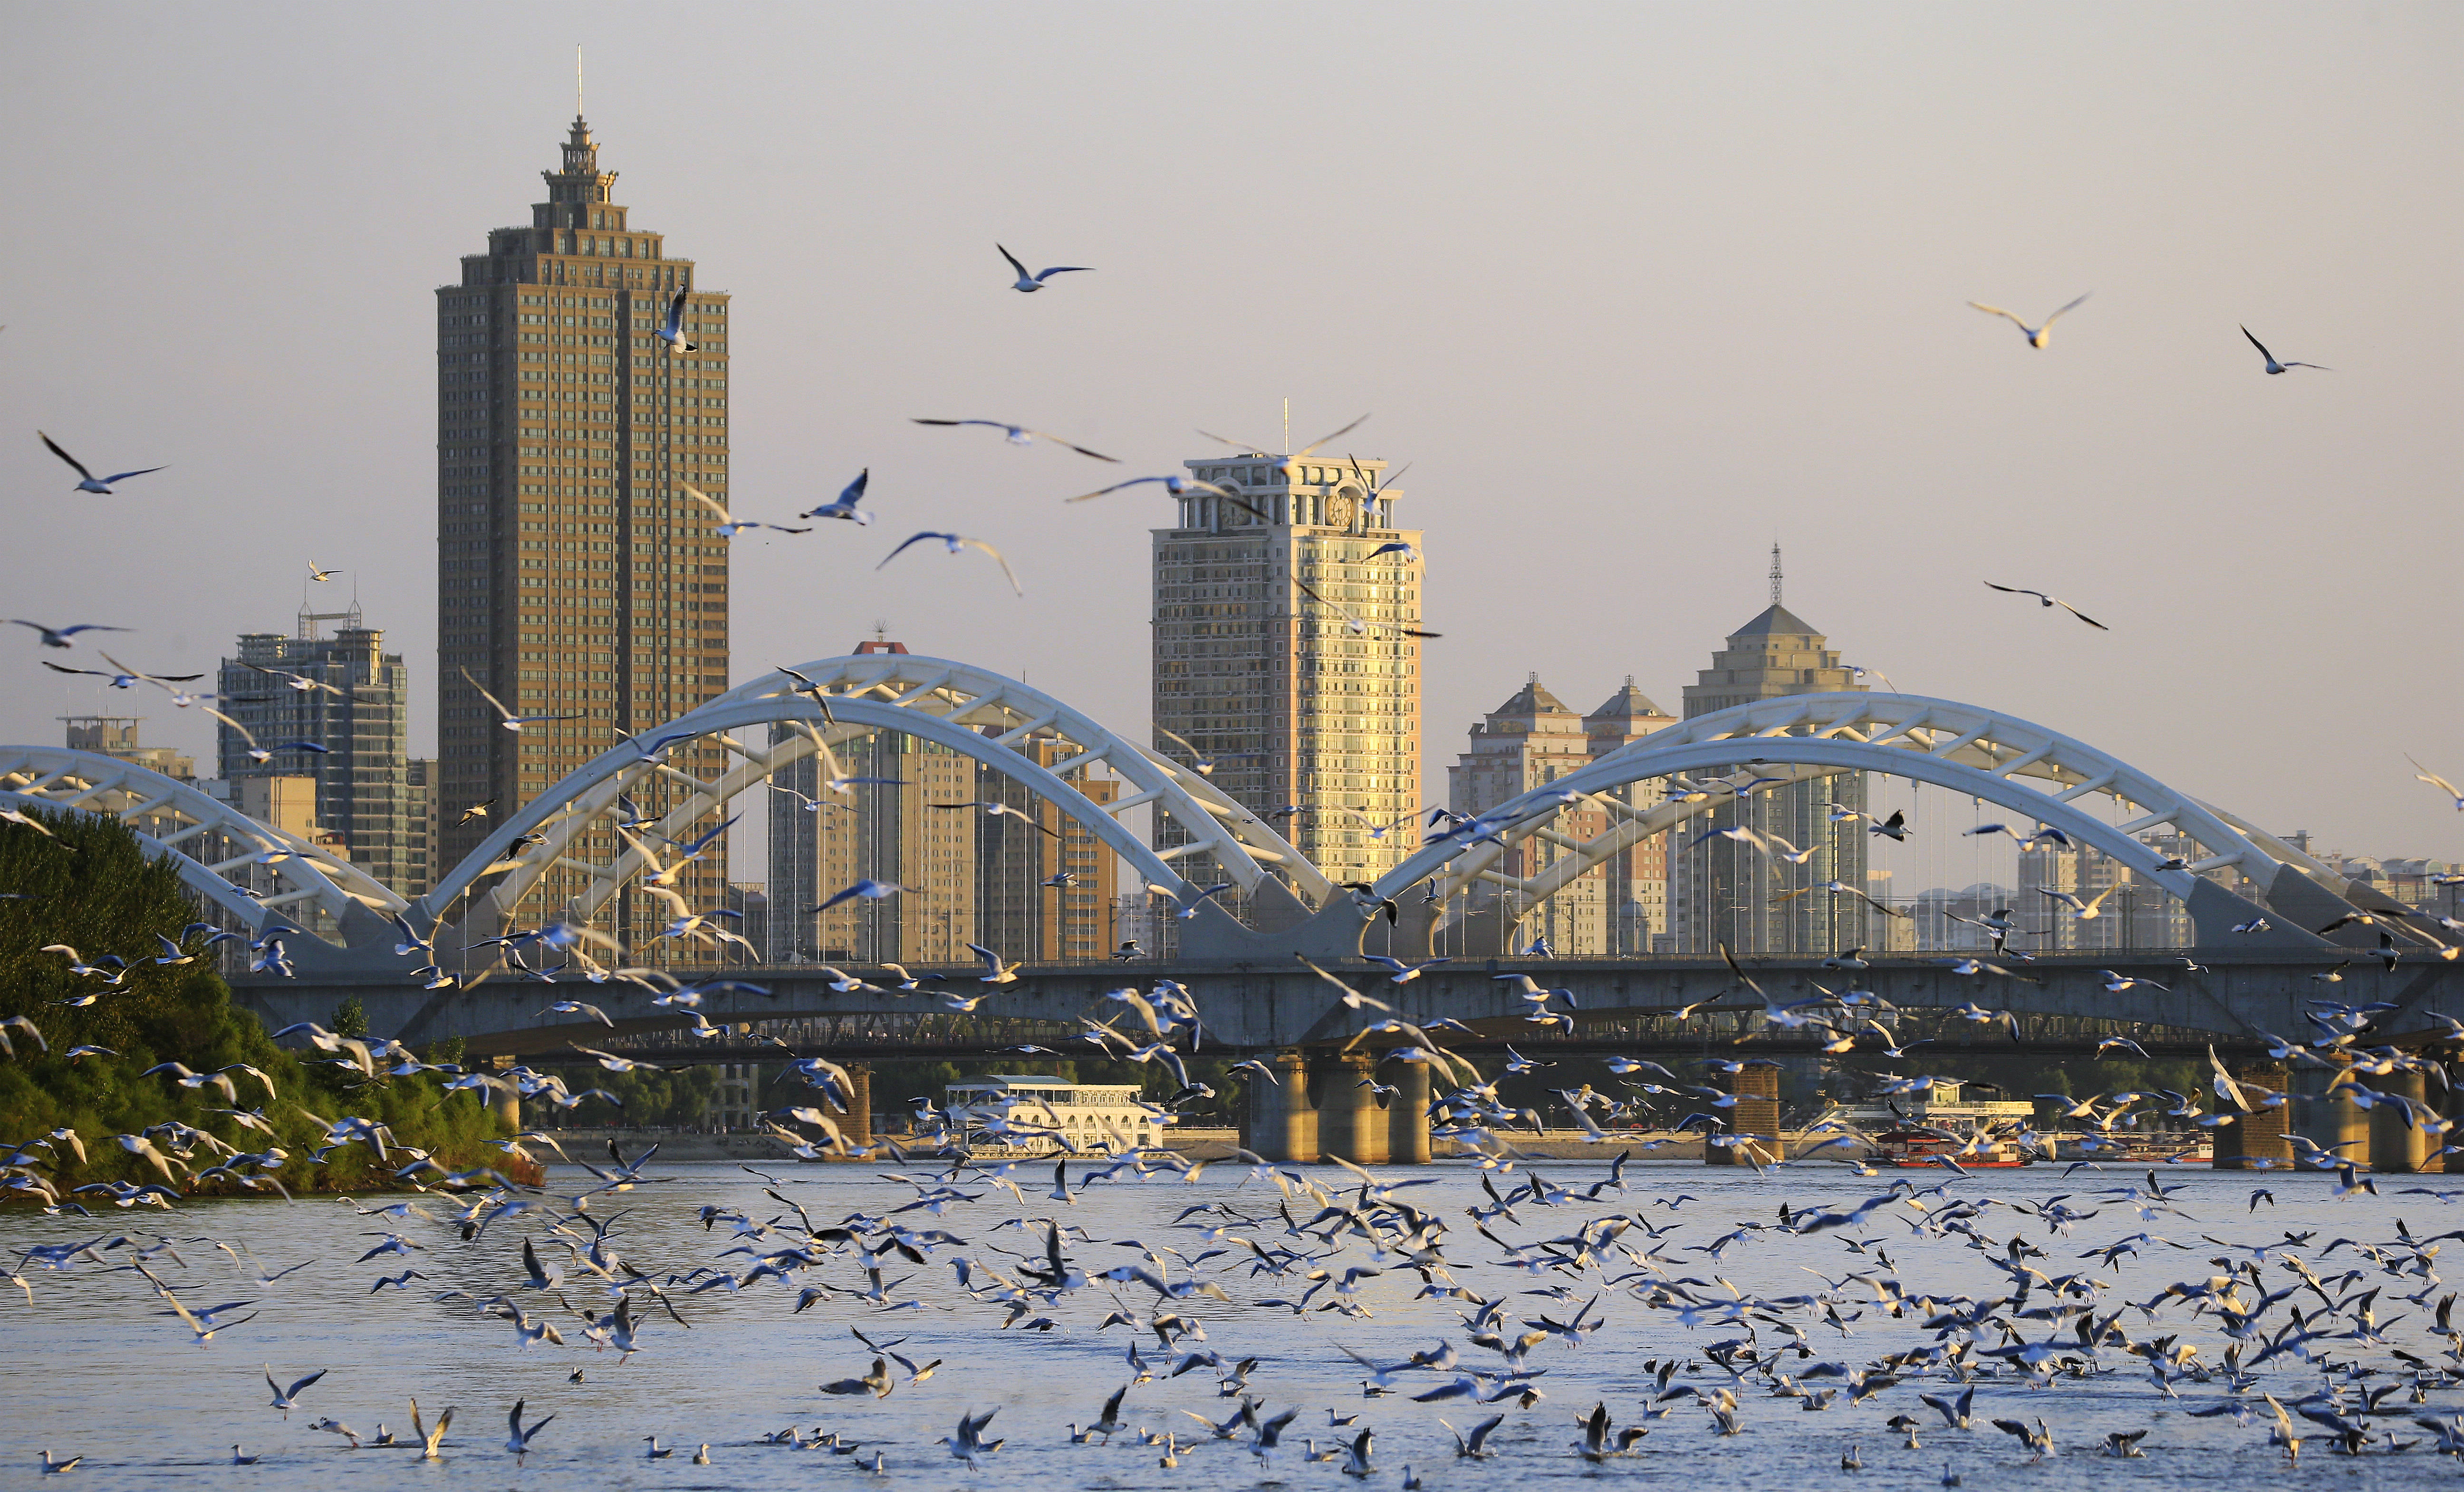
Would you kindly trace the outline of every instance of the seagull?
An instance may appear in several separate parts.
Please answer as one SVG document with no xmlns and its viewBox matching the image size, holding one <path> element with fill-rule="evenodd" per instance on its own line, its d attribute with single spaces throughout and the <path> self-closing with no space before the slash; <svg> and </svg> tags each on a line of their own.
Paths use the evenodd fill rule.
<svg viewBox="0 0 2464 1492">
<path fill-rule="evenodd" d="M 312 562 L 306 562 L 311 582 L 329 582 L 333 576 L 342 572 L 338 568 L 332 569 L 322 568 Z"/>
<path fill-rule="evenodd" d="M 2457 811 L 2464 812 L 2464 792 L 2459 792 L 2454 785 L 2443 778 L 2430 772 L 2408 755 L 2406 759 L 2415 766 L 2417 779 L 2437 787 L 2453 799 Z"/>
<path fill-rule="evenodd" d="M 967 943 L 966 948 L 983 961 L 987 972 L 979 976 L 981 982 L 1000 984 L 1014 983 L 1016 971 L 1023 965 L 1020 962 L 1005 962 L 997 952 L 979 944 Z"/>
<path fill-rule="evenodd" d="M 456 821 L 456 826 L 489 817 L 489 810 L 498 800 L 493 797 L 489 800 L 469 806 L 463 809 Z"/>
<path fill-rule="evenodd" d="M 1023 589 L 1004 557 L 990 544 L 982 540 L 956 534 L 927 531 L 915 534 L 899 545 L 876 566 L 876 570 L 884 567 L 907 548 L 922 540 L 933 539 L 942 541 L 948 553 L 957 554 L 966 547 L 981 551 L 995 560 L 1013 587 L 1014 593 L 1023 596 Z"/>
<path fill-rule="evenodd" d="M 895 883 L 867 879 L 859 880 L 811 910 L 815 914 L 847 900 L 857 898 L 879 900 L 913 889 Z"/>
<path fill-rule="evenodd" d="M 1058 266 L 1030 274 L 1020 260 L 1003 247 L 997 244 L 997 249 L 1015 271 L 1018 276 L 1012 288 L 1021 293 L 1033 293 L 1045 288 L 1045 282 L 1051 276 L 1059 274 L 1091 272 L 1090 267 Z"/>
<path fill-rule="evenodd" d="M 2051 327 L 2054 322 L 2089 297 L 2084 294 L 2045 318 L 2042 326 L 2031 327 L 2018 316 L 2001 308 L 1970 300 L 1969 304 L 1978 310 L 2010 318 L 2026 336 L 2031 346 L 2041 349 L 2048 344 Z"/>
<path fill-rule="evenodd" d="M 2095 620 L 2068 603 L 2040 591 L 2004 586 L 1987 581 L 1988 587 L 2000 592 L 2032 596 L 2038 599 L 2041 606 L 2048 607 L 2059 606 L 2088 625 L 2101 630 L 2112 630 L 2104 625 Z"/>
<path fill-rule="evenodd" d="M 806 518 L 828 518 L 851 521 L 861 526 L 869 525 L 873 515 L 858 506 L 869 485 L 869 467 L 844 488 L 835 501 L 799 515 Z"/>
<path fill-rule="evenodd" d="M 38 430 L 38 434 L 45 445 L 54 454 L 78 472 L 81 479 L 74 491 L 108 495 L 112 494 L 112 485 L 136 475 L 146 474 L 165 469 L 162 467 L 125 472 L 98 479 L 91 472 L 46 434 Z"/>
<path fill-rule="evenodd" d="M 2036 888 L 2040 892 L 2072 909 L 2075 920 L 2093 920 L 2101 915 L 2101 903 L 2120 888 L 2118 884 L 2100 892 L 2092 899 L 2082 899 L 2073 892 L 2046 888 Z"/>
<path fill-rule="evenodd" d="M 1294 577 L 1294 583 L 1313 601 L 1338 613 L 1343 619 L 1347 630 L 1353 635 L 1362 635 L 1370 630 L 1371 625 L 1354 615 L 1343 605 L 1321 595 L 1306 582 Z M 1440 638 L 1442 634 L 1390 625 L 1388 628 L 1397 635 L 1419 638 Z"/>
<path fill-rule="evenodd" d="M 1265 516 L 1237 494 L 1217 485 L 1181 474 L 1168 474 L 1129 479 L 1093 492 L 1069 497 L 1066 501 L 1073 503 L 1090 500 L 1139 485 L 1159 484 L 1173 496 L 1184 496 L 1196 493 L 1202 493 L 1221 497 L 1239 504 L 1261 516 Z"/>
<path fill-rule="evenodd" d="M 1042 823 L 1031 814 L 1008 803 L 997 801 L 972 801 L 961 802 L 927 802 L 926 807 L 952 811 L 982 807 L 988 817 L 997 818 L 1005 816 L 1015 818 L 1034 828 L 1056 839 L 1063 838 L 1061 832 Z"/>
<path fill-rule="evenodd" d="M 525 1456 L 535 1436 L 557 1416 L 552 1414 L 537 1420 L 526 1428 L 521 1423 L 526 1400 L 518 1399 L 509 1414 L 509 1436 L 505 1449 L 519 1458 Z"/>
<path fill-rule="evenodd" d="M 671 355 L 680 355 L 694 352 L 697 347 L 683 336 L 682 321 L 690 289 L 680 287 L 672 298 L 664 323 L 655 330 L 655 335 L 666 344 Z"/>
<path fill-rule="evenodd" d="M 579 715 L 518 716 L 502 705 L 494 695 L 478 685 L 466 669 L 459 669 L 464 678 L 499 713 L 501 726 L 509 731 L 519 732 L 523 725 L 583 718 Z"/>
<path fill-rule="evenodd" d="M 74 645 L 70 640 L 79 633 L 90 631 L 124 631 L 128 628 L 97 625 L 77 625 L 57 628 L 34 622 L 21 619 L 11 619 L 13 625 L 26 625 L 40 632 L 42 646 L 55 648 L 68 648 Z"/>
<path fill-rule="evenodd" d="M 718 523 L 713 532 L 716 537 L 730 538 L 746 529 L 766 528 L 787 534 L 800 534 L 812 532 L 809 528 L 792 528 L 758 521 L 734 519 L 725 506 L 711 496 L 689 484 L 684 484 L 685 493 L 701 503 L 717 516 Z"/>
<path fill-rule="evenodd" d="M 1309 456 L 1324 446 L 1355 428 L 1371 416 L 1364 414 L 1328 436 L 1295 452 L 1281 457 L 1277 470 L 1288 476 L 1292 471 L 1294 463 Z M 1233 441 L 1200 429 L 1196 432 L 1206 438 L 1247 453 L 1264 455 L 1265 448 L 1261 445 Z"/>
<path fill-rule="evenodd" d="M 928 426 L 948 428 L 979 426 L 1001 430 L 1009 443 L 1023 446 L 1041 438 L 1094 459 L 1117 463 L 1118 459 L 1090 450 L 1048 433 L 998 421 L 976 419 L 952 419 L 915 418 L 912 422 Z"/>
<path fill-rule="evenodd" d="M 267 1384 L 274 1395 L 269 1405 L 282 1410 L 286 1419 L 297 1394 L 323 1377 L 329 1370 L 321 1370 L 295 1381 L 286 1388 L 275 1381 L 271 1373 L 270 1365 L 266 1365 L 264 1371 Z"/>
<path fill-rule="evenodd" d="M 2242 326 L 2243 335 L 2261 354 L 2265 363 L 2264 372 L 2269 375 L 2279 375 L 2294 367 L 2304 367 L 2321 371 L 2333 371 L 2325 366 L 2300 362 L 2279 362 L 2246 327 Z"/>
</svg>

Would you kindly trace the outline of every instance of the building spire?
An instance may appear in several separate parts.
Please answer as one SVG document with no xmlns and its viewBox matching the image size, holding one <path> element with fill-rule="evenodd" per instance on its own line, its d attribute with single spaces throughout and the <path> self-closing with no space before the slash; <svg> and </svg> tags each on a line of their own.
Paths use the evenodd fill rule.
<svg viewBox="0 0 2464 1492">
<path fill-rule="evenodd" d="M 585 118 L 583 80 L 583 49 L 582 43 L 577 43 L 576 54 L 576 73 L 577 121 Z"/>
<path fill-rule="evenodd" d="M 1775 539 L 1771 549 L 1771 561 L 1769 576 L 1771 603 L 1774 608 L 1782 605 L 1782 592 L 1783 575 L 1780 543 Z"/>
</svg>

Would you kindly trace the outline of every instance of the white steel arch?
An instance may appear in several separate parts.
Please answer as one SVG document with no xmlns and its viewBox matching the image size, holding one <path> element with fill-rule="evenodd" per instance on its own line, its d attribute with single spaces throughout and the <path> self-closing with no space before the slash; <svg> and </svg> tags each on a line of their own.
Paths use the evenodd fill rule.
<svg viewBox="0 0 2464 1492">
<path fill-rule="evenodd" d="M 394 935 L 388 917 L 409 905 L 397 892 L 333 853 L 288 831 L 260 823 L 188 783 L 108 755 L 58 748 L 0 745 L 0 800 L 15 807 L 38 806 L 114 820 L 130 827 L 149 854 L 170 858 L 190 889 L 255 932 L 276 924 L 311 924 L 319 911 L 354 948 Z M 261 867 L 276 889 L 259 894 L 231 876 L 252 867 Z M 308 951 L 294 943 L 294 956 Z"/>
<path fill-rule="evenodd" d="M 1433 876 L 1439 902 L 1479 883 L 1499 886 L 1518 917 L 1610 856 L 1727 801 L 1720 796 L 1639 809 L 1600 795 L 1638 780 L 1750 764 L 1757 777 L 1799 780 L 1849 771 L 1877 772 L 1932 784 L 1990 801 L 2066 833 L 2187 900 L 2202 886 L 2220 892 L 2204 873 L 2232 867 L 2264 889 L 2276 887 L 2286 869 L 2311 884 L 2324 867 L 2274 840 L 2251 835 L 2211 808 L 2084 742 L 2013 716 L 1945 700 L 1896 694 L 1835 692 L 1777 697 L 1703 715 L 1646 736 L 1484 815 L 1494 832 L 1471 843 L 1461 838 L 1430 845 L 1378 880 L 1377 894 L 1392 897 Z M 1571 794 L 1610 812 L 1615 826 L 1588 841 L 1556 840 L 1565 852 L 1534 878 L 1514 878 L 1493 868 L 1510 845 L 1542 833 L 1569 806 Z M 2135 837 L 2162 826 L 2194 842 L 2204 853 L 2185 864 L 2168 861 Z M 2119 825 L 2074 804 L 2094 794 L 2138 811 Z M 2318 889 L 2341 900 L 2344 887 L 2332 875 Z"/>
<path fill-rule="evenodd" d="M 464 925 L 502 931 L 513 910 L 553 867 L 586 874 L 587 888 L 562 910 L 565 918 L 585 923 L 644 867 L 641 855 L 630 848 L 597 862 L 576 854 L 578 841 L 623 819 L 618 800 L 648 780 L 662 780 L 681 790 L 681 800 L 651 829 L 675 840 L 779 770 L 837 744 L 883 730 L 910 735 L 967 756 L 1024 785 L 1080 823 L 1149 882 L 1183 895 L 1195 890 L 1177 866 L 1191 855 L 1205 854 L 1243 891 L 1257 891 L 1274 867 L 1314 904 L 1329 899 L 1331 883 L 1274 831 L 1193 770 L 1116 734 L 1050 695 L 1006 676 L 957 662 L 909 654 L 866 654 L 821 659 L 793 669 L 810 687 L 779 670 L 739 686 L 656 731 L 602 755 L 512 816 L 422 901 L 416 916 L 431 926 L 467 893 L 473 907 Z M 665 760 L 666 748 L 704 737 L 733 753 L 737 762 L 714 779 L 698 779 Z M 1120 815 L 1140 805 L 1179 829 L 1182 843 L 1158 851 L 1120 823 Z M 1069 779 L 1101 762 L 1129 788 L 1111 803 L 1095 804 Z M 778 722 L 800 727 L 776 744 L 747 742 L 733 733 Z M 1058 743 L 1070 753 L 1046 769 L 1018 748 L 1028 743 Z M 483 891 L 479 879 L 500 865 L 508 867 Z"/>
</svg>

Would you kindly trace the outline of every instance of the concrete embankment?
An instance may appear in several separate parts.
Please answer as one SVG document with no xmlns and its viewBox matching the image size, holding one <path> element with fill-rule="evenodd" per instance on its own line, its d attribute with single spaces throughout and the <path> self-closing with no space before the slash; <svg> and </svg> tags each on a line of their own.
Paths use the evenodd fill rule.
<svg viewBox="0 0 2464 1492">
<path fill-rule="evenodd" d="M 605 1160 L 607 1142 L 612 1138 L 630 1160 L 656 1144 L 660 1160 L 678 1162 L 794 1162 L 783 1145 L 762 1133 L 615 1130 L 564 1130 L 552 1132 L 571 1157 L 598 1164 Z M 1705 1146 L 1690 1134 L 1649 1150 L 1640 1147 L 1664 1135 L 1638 1134 L 1593 1143 L 1578 1130 L 1562 1130 L 1540 1136 L 1515 1135 L 1507 1140 L 1519 1152 L 1536 1159 L 1592 1161 L 1606 1164 L 1622 1151 L 1630 1151 L 1635 1160 L 1703 1162 Z M 1231 1159 L 1240 1142 L 1237 1130 L 1172 1130 L 1167 1148 L 1195 1161 Z M 1433 1146 L 1434 1159 L 1469 1160 L 1475 1152 L 1467 1146 L 1441 1140 Z M 888 1135 L 879 1137 L 901 1145 L 923 1142 L 909 1136 Z M 1806 1137 L 1791 1135 L 1793 1153 Z"/>
</svg>

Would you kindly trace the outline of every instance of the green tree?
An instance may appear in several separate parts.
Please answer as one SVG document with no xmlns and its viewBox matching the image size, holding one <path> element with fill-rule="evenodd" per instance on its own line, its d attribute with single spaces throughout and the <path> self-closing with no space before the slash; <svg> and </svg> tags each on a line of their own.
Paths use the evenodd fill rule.
<svg viewBox="0 0 2464 1492">
<path fill-rule="evenodd" d="M 41 1032 L 46 1051 L 16 1030 L 14 1060 L 0 1060 L 0 1136 L 30 1140 L 68 1127 L 84 1142 L 85 1161 L 63 1140 L 46 1173 L 62 1190 L 96 1180 L 161 1181 L 156 1167 L 113 1140 L 175 1120 L 246 1153 L 288 1152 L 272 1174 L 292 1191 L 382 1185 L 403 1159 L 383 1165 L 364 1143 L 341 1146 L 318 1158 L 324 1132 L 306 1116 L 359 1115 L 383 1121 L 399 1143 L 428 1151 L 451 1169 L 464 1169 L 492 1155 L 493 1116 L 470 1094 L 447 1093 L 429 1077 L 375 1079 L 276 1048 L 253 1015 L 235 1006 L 209 954 L 186 962 L 157 963 L 158 935 L 193 950 L 205 934 L 188 931 L 200 916 L 169 860 L 148 860 L 133 832 L 116 823 L 76 814 L 37 813 L 40 828 L 0 822 L 0 1016 L 29 1018 Z M 216 1083 L 183 1087 L 174 1075 L 143 1075 L 165 1060 L 199 1073 L 228 1071 L 236 1098 L 228 1101 Z M 124 959 L 117 980 L 69 973 L 71 958 L 53 948 L 71 948 L 90 966 Z M 218 1152 L 200 1143 L 186 1158 L 185 1173 L 211 1168 Z M 200 1192 L 237 1190 L 231 1179 L 199 1184 Z M 241 1123 L 246 1114 L 274 1132 Z"/>
</svg>

